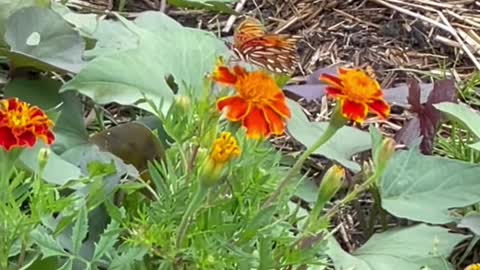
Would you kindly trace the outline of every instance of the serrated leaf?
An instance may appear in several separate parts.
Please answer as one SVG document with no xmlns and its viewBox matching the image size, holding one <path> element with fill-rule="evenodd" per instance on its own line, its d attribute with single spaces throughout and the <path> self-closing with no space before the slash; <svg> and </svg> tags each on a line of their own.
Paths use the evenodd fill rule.
<svg viewBox="0 0 480 270">
<path fill-rule="evenodd" d="M 30 235 L 34 243 L 36 243 L 40 248 L 42 252 L 42 258 L 47 258 L 53 256 L 68 257 L 69 255 L 63 248 L 57 240 L 56 240 L 44 230 L 41 230 L 39 226 L 38 228 L 32 231 Z"/>
<path fill-rule="evenodd" d="M 81 207 L 77 217 L 77 219 L 74 226 L 73 227 L 72 237 L 73 253 L 78 255 L 83 241 L 87 235 L 88 231 L 88 219 L 86 206 L 84 205 L 85 206 Z"/>
<path fill-rule="evenodd" d="M 14 64 L 15 68 L 26 67 L 34 67 L 43 70 L 49 71 L 53 69 L 58 71 L 76 73 L 82 69 L 84 65 L 82 57 L 85 46 L 83 39 L 80 36 L 60 15 L 49 9 L 36 7 L 27 7 L 17 11 L 9 17 L 6 27 L 5 40 L 10 47 L 10 51 L 9 56 Z M 38 40 L 37 44 L 28 44 L 27 40 L 31 40 L 31 35 L 36 35 Z"/>
<path fill-rule="evenodd" d="M 112 220 L 105 230 L 97 244 L 95 244 L 95 249 L 94 254 L 92 260 L 92 262 L 98 261 L 112 249 L 118 240 L 119 233 L 117 230 L 119 229 L 119 225 L 116 221 L 112 219 Z"/>
<path fill-rule="evenodd" d="M 144 103 L 136 104 L 145 97 L 155 102 L 158 107 L 161 99 L 165 109 L 173 102 L 173 93 L 166 81 L 166 77 L 172 75 L 182 94 L 192 89 L 198 94 L 203 88 L 204 75 L 213 70 L 217 55 L 227 52 L 224 44 L 209 33 L 197 29 L 181 28 L 181 30 L 173 31 L 154 32 L 146 30 L 123 18 L 119 17 L 123 24 L 138 36 L 139 44 L 138 48 L 109 55 L 94 59 L 72 80 L 63 86 L 62 91 L 76 90 L 101 104 L 115 102 L 127 105 L 133 105 L 155 113 L 157 108 L 151 108 L 150 104 Z"/>
<path fill-rule="evenodd" d="M 468 237 L 464 235 L 448 233 L 448 229 L 421 224 L 416 226 L 400 229 L 395 229 L 382 233 L 376 234 L 371 238 L 361 247 L 353 252 L 351 255 L 342 250 L 336 241 L 332 237 L 329 242 L 327 253 L 333 261 L 336 269 L 375 270 L 379 270 L 392 269 L 393 264 L 398 270 L 417 269 L 427 266 L 431 269 L 440 270 L 454 270 L 453 266 L 444 264 L 455 246 L 461 241 Z M 447 266 L 443 268 L 433 268 L 440 265 Z"/>
<path fill-rule="evenodd" d="M 367 150 L 371 148 L 371 139 L 369 133 L 347 126 L 342 128 L 326 143 L 315 151 L 314 153 L 334 160 L 353 171 L 356 172 L 360 171 L 360 165 L 355 162 L 351 161 L 352 155 Z M 313 123 L 308 120 L 302 110 L 299 104 L 287 98 L 288 104 L 292 114 L 292 117 L 287 124 L 288 132 L 297 140 L 307 147 L 308 147 L 314 144 L 327 128 L 328 124 L 327 122 Z"/>
<path fill-rule="evenodd" d="M 480 171 L 480 165 L 438 157 L 421 155 L 414 149 L 397 152 L 389 162 L 381 178 L 379 185 L 383 208 L 392 214 L 398 217 L 435 224 L 443 224 L 455 221 L 457 219 L 448 213 L 450 209 L 463 207 L 480 202 L 480 182 L 478 178 Z"/>
<path fill-rule="evenodd" d="M 132 269 L 132 264 L 136 261 L 138 261 L 142 259 L 147 252 L 147 249 L 138 247 L 131 247 L 133 248 L 128 248 L 128 250 L 113 260 L 108 269 L 109 270 L 121 270 Z"/>
</svg>

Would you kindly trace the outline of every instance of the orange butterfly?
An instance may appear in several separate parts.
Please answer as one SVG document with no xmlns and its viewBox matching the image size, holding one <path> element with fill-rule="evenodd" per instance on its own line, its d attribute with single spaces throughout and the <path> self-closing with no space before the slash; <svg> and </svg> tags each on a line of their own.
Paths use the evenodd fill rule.
<svg viewBox="0 0 480 270">
<path fill-rule="evenodd" d="M 247 18 L 234 30 L 234 39 L 233 50 L 237 57 L 244 61 L 254 64 L 276 73 L 293 73 L 298 62 L 297 49 L 296 45 L 300 37 L 296 36 L 271 34 L 267 34 L 264 28 L 258 20 L 251 18 Z"/>
</svg>

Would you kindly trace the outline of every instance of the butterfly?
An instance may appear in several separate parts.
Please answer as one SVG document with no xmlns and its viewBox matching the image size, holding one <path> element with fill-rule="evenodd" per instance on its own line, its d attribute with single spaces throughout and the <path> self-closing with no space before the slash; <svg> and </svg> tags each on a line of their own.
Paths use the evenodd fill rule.
<svg viewBox="0 0 480 270">
<path fill-rule="evenodd" d="M 234 42 L 232 48 L 235 54 L 240 60 L 254 64 L 275 73 L 285 73 L 289 74 L 293 73 L 298 62 L 297 47 L 297 42 L 301 37 L 297 36 L 274 34 L 267 34 L 260 21 L 249 17 L 240 23 L 234 32 Z"/>
</svg>

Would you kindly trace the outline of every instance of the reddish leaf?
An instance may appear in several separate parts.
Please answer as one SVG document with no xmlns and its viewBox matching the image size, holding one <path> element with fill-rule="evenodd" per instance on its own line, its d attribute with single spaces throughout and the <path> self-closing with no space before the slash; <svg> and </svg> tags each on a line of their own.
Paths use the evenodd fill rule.
<svg viewBox="0 0 480 270">
<path fill-rule="evenodd" d="M 456 102 L 456 91 L 453 80 L 443 80 L 435 82 L 432 90 L 425 104 L 421 104 L 420 95 L 420 88 L 419 83 L 413 80 L 409 80 L 409 93 L 408 102 L 410 103 L 412 112 L 416 113 L 415 117 L 407 122 L 403 128 L 396 134 L 395 138 L 397 142 L 409 145 L 422 135 L 422 141 L 420 147 L 423 154 L 431 154 L 433 150 L 433 141 L 438 128 L 439 123 L 442 118 L 442 114 L 432 106 L 435 104 L 443 102 Z"/>
</svg>

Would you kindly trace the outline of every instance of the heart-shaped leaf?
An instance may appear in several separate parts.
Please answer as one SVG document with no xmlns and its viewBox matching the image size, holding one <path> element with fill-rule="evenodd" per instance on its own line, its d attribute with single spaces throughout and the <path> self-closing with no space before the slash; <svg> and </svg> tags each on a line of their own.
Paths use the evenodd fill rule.
<svg viewBox="0 0 480 270">
<path fill-rule="evenodd" d="M 10 50 L 7 54 L 13 62 L 15 68 L 26 67 L 32 68 L 37 68 L 41 70 L 49 70 L 53 69 L 58 71 L 65 72 L 77 73 L 83 68 L 84 64 L 82 57 L 85 46 L 83 39 L 80 36 L 60 15 L 49 9 L 36 7 L 27 7 L 17 11 L 9 17 L 6 26 L 5 41 L 10 46 Z"/>
<path fill-rule="evenodd" d="M 330 239 L 327 252 L 333 261 L 336 269 L 380 270 L 391 269 L 407 270 L 408 269 L 421 269 L 426 266 L 430 269 L 441 270 L 454 270 L 453 266 L 447 261 L 447 258 L 458 243 L 468 237 L 464 235 L 448 233 L 448 229 L 421 224 L 408 228 L 391 230 L 386 232 L 373 235 L 363 246 L 353 252 L 351 255 L 344 251 L 334 239 Z"/>
<path fill-rule="evenodd" d="M 164 108 L 170 105 L 173 101 L 173 94 L 165 78 L 172 74 L 182 93 L 193 90 L 198 94 L 202 89 L 205 74 L 213 70 L 217 56 L 226 50 L 225 45 L 220 41 L 208 33 L 195 29 L 183 28 L 172 31 L 153 32 L 142 28 L 123 18 L 118 18 L 133 32 L 138 36 L 139 48 L 104 56 L 93 60 L 72 80 L 63 86 L 63 91 L 76 90 L 101 104 L 113 102 L 128 105 L 135 105 L 155 113 L 156 109 L 145 103 L 137 104 L 135 103 L 145 97 L 159 104 L 159 100 L 163 101 Z M 160 20 L 173 20 L 162 14 Z M 164 25 L 174 25 L 169 22 Z"/>
<path fill-rule="evenodd" d="M 456 221 L 456 218 L 449 214 L 449 209 L 463 207 L 480 202 L 480 182 L 477 177 L 480 173 L 480 166 L 478 165 L 439 157 L 427 156 L 418 153 L 416 147 L 408 151 L 398 151 L 389 162 L 379 184 L 383 208 L 398 217 L 435 224 L 443 224 Z"/>
</svg>

